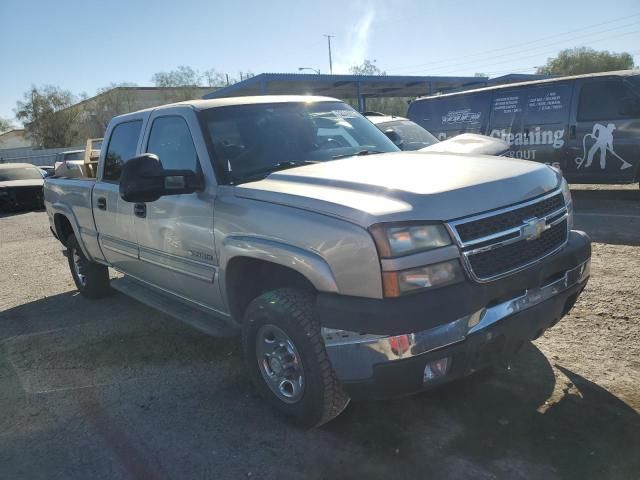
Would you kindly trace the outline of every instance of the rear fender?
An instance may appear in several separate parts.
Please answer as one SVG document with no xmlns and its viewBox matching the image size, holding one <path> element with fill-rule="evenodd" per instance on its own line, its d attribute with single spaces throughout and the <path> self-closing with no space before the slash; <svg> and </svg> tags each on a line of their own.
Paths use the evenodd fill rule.
<svg viewBox="0 0 640 480">
<path fill-rule="evenodd" d="M 57 202 L 50 205 L 54 220 L 56 215 L 59 214 L 67 218 L 72 228 L 75 237 L 85 257 L 90 260 L 94 261 L 93 257 L 89 253 L 84 243 L 81 233 L 81 228 L 77 219 L 72 209 L 63 203 Z M 61 232 L 57 231 L 57 224 L 56 226 L 56 234 L 60 240 L 62 238 Z"/>
</svg>

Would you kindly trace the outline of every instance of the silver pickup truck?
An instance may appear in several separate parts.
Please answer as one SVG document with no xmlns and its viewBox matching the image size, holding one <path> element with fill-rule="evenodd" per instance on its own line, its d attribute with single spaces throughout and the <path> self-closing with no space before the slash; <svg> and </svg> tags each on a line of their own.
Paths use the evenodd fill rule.
<svg viewBox="0 0 640 480">
<path fill-rule="evenodd" d="M 110 121 L 101 151 L 96 179 L 46 179 L 45 199 L 52 232 L 66 247 L 70 269 L 77 288 L 85 297 L 99 298 L 116 289 L 213 335 L 242 334 L 247 367 L 257 388 L 271 404 L 303 425 L 318 425 L 338 415 L 351 399 L 406 395 L 458 378 L 506 359 L 561 319 L 571 308 L 588 281 L 591 250 L 588 235 L 572 229 L 572 198 L 560 173 L 540 163 L 476 155 L 402 152 L 375 126 L 343 102 L 330 98 L 306 96 L 264 96 L 183 102 L 123 115 Z M 110 280 L 108 266 L 125 275 Z"/>
</svg>

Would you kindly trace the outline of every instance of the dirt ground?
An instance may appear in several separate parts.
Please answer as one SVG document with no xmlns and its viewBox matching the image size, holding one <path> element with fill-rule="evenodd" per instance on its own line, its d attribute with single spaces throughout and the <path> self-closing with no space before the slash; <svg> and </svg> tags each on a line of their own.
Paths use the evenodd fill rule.
<svg viewBox="0 0 640 480">
<path fill-rule="evenodd" d="M 592 279 L 571 313 L 506 366 L 415 396 L 391 401 L 354 403 L 336 420 L 317 430 L 304 431 L 291 426 L 257 399 L 244 376 L 238 341 L 208 337 L 118 294 L 99 301 L 88 301 L 76 293 L 61 246 L 51 237 L 45 212 L 33 212 L 0 216 L 0 479 L 197 479 L 202 478 L 259 479 L 462 478 L 485 479 L 639 479 L 640 470 L 640 191 L 636 185 L 622 188 L 582 187 L 574 189 L 577 227 L 587 230 L 594 238 Z"/>
</svg>

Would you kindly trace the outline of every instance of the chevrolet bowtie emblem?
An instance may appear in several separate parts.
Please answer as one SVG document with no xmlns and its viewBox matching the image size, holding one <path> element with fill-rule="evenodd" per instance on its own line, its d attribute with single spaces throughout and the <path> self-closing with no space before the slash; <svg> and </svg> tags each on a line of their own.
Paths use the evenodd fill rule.
<svg viewBox="0 0 640 480">
<path fill-rule="evenodd" d="M 539 238 L 543 232 L 549 228 L 546 223 L 546 219 L 533 218 L 524 220 L 524 224 L 521 228 L 521 232 L 523 237 L 527 240 L 534 240 Z"/>
</svg>

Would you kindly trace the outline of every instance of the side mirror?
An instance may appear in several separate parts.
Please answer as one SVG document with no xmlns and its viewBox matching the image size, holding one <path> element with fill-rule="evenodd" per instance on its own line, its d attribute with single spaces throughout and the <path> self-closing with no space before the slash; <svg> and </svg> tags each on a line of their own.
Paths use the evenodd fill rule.
<svg viewBox="0 0 640 480">
<path fill-rule="evenodd" d="M 163 196 L 190 193 L 204 189 L 204 182 L 201 176 L 192 171 L 186 170 L 165 170 L 162 166 L 159 159 L 156 155 L 146 153 L 128 160 L 123 166 L 120 179 L 119 192 L 122 199 L 128 202 L 137 203 L 153 202 Z"/>
<path fill-rule="evenodd" d="M 394 144 L 402 150 L 403 148 L 403 140 L 399 134 L 395 131 L 392 129 L 388 129 L 384 131 L 384 133 Z"/>
<path fill-rule="evenodd" d="M 619 110 L 619 114 L 626 116 L 640 116 L 640 98 L 634 97 L 626 97 L 622 99 L 622 104 Z"/>
</svg>

